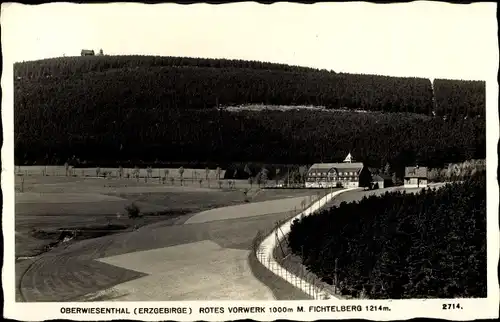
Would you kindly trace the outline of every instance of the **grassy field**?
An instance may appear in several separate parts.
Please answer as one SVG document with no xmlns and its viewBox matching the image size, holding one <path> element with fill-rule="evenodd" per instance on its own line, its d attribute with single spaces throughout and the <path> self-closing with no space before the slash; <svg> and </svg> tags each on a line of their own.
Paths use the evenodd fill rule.
<svg viewBox="0 0 500 322">
<path fill-rule="evenodd" d="M 262 216 L 271 213 L 287 212 L 291 213 L 295 213 L 317 198 L 316 196 L 308 197 L 302 197 L 290 198 L 275 200 L 269 200 L 258 202 L 254 202 L 242 205 L 225 207 L 221 208 L 213 209 L 201 212 L 190 218 L 186 222 L 186 224 L 199 223 L 229 219 L 235 219 L 249 217 Z"/>
<path fill-rule="evenodd" d="M 159 250 L 158 257 L 169 260 L 152 260 L 148 269 L 148 261 L 143 261 L 145 272 L 159 274 L 166 279 L 148 279 L 153 287 L 146 290 L 142 284 L 140 291 L 128 292 L 135 299 L 142 294 L 141 300 L 163 301 L 169 299 L 176 300 L 217 298 L 225 290 L 230 296 L 235 289 L 241 293 L 234 298 L 247 297 L 246 300 L 262 300 L 262 297 L 251 293 L 260 292 L 253 282 L 247 283 L 249 271 L 246 258 L 251 250 L 252 241 L 257 231 L 273 227 L 277 220 L 289 218 L 290 214 L 288 212 L 260 216 L 207 222 L 202 224 L 184 224 L 169 225 L 165 220 L 143 227 L 132 233 L 126 233 L 84 240 L 55 248 L 49 255 L 40 257 L 25 275 L 22 267 L 29 259 L 16 264 L 16 275 L 23 281 L 16 284 L 22 287 L 24 296 L 19 297 L 21 301 L 80 301 L 76 296 L 100 291 L 139 277 L 141 273 L 129 271 L 141 256 L 136 255 L 146 254 L 153 249 Z M 206 262 L 211 258 L 220 258 L 216 263 L 212 263 L 215 269 L 222 262 L 228 264 L 224 272 L 225 281 L 220 284 L 217 292 L 213 294 L 213 284 L 209 289 L 205 287 L 213 282 L 206 279 L 212 275 L 212 269 L 206 270 Z M 202 256 L 187 258 L 188 253 L 176 253 L 175 258 L 172 252 L 183 244 L 197 251 L 194 242 L 201 248 L 207 241 L 211 241 L 223 248 L 205 248 Z M 280 299 L 294 299 L 287 293 L 292 287 L 277 277 L 273 279 L 273 293 L 281 293 Z M 95 259 L 124 255 L 120 267 L 107 265 Z M 190 285 L 185 283 L 181 290 L 177 281 L 187 276 L 192 280 L 194 276 L 198 282 Z M 177 275 L 171 275 L 173 266 L 182 267 L 183 265 L 190 270 L 184 270 Z M 234 250 L 245 250 L 245 258 L 241 256 Z M 103 300 L 112 300 L 113 294 L 107 294 Z M 218 277 L 214 277 L 214 281 L 220 281 L 220 272 Z M 269 271 L 261 266 L 264 273 Z"/>
<path fill-rule="evenodd" d="M 234 188 L 228 188 L 225 181 L 221 189 L 216 185 L 200 187 L 199 183 L 186 181 L 183 185 L 162 183 L 157 180 L 145 180 L 87 177 L 28 175 L 16 176 L 16 205 L 15 209 L 16 257 L 28 257 L 37 255 L 56 245 L 62 240 L 71 238 L 75 240 L 96 237 L 115 232 L 129 231 L 137 227 L 161 221 L 173 223 L 180 218 L 184 219 L 198 212 L 220 207 L 256 202 L 313 195 L 319 192 L 302 189 L 260 189 L 251 186 L 244 180 L 235 182 Z M 133 203 L 138 206 L 142 214 L 141 218 L 133 219 L 129 218 L 125 208 Z M 68 237 L 66 230 L 77 230 Z"/>
</svg>

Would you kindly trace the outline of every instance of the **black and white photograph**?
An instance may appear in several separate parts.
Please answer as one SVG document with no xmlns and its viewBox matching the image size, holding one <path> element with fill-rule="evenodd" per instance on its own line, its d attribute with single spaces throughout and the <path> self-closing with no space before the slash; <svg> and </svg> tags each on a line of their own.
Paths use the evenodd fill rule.
<svg viewBox="0 0 500 322">
<path fill-rule="evenodd" d="M 495 2 L 463 4 L 421 1 L 406 3 L 379 4 L 364 2 L 314 3 L 163 3 L 159 4 L 117 3 L 96 4 L 48 3 L 35 6 L 15 3 L 2 4 L 2 126 L 3 130 L 2 167 L 5 314 L 21 320 L 72 319 L 229 320 L 246 317 L 262 321 L 281 319 L 309 321 L 319 318 L 398 319 L 432 317 L 454 320 L 498 317 L 499 291 L 497 268 L 499 255 L 497 158 L 498 128 L 498 40 Z"/>
</svg>

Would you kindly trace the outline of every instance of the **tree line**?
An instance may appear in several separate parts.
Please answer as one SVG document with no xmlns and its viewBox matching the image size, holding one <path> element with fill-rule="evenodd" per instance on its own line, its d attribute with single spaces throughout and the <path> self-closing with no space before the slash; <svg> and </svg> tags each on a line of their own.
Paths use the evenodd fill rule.
<svg viewBox="0 0 500 322">
<path fill-rule="evenodd" d="M 319 69 L 275 63 L 256 61 L 229 59 L 216 59 L 166 56 L 126 55 L 119 56 L 94 56 L 72 57 L 61 57 L 38 60 L 34 61 L 20 62 L 14 64 L 14 77 L 34 79 L 42 77 L 61 77 L 94 72 L 102 72 L 107 70 L 124 69 L 128 70 L 138 68 L 143 69 L 147 68 L 168 67 L 194 67 L 217 68 L 242 68 L 262 70 L 270 70 L 294 72 L 319 72 Z M 320 70 L 321 72 L 334 73 L 333 71 Z"/>
<path fill-rule="evenodd" d="M 102 166 L 134 166 L 138 164 L 163 165 L 159 161 L 179 162 L 199 161 L 226 167 L 235 162 L 240 174 L 244 172 L 244 164 L 253 161 L 270 164 L 306 164 L 341 161 L 349 151 L 359 160 L 369 166 L 384 167 L 387 162 L 400 174 L 404 171 L 404 165 L 416 163 L 433 167 L 441 167 L 450 162 L 485 158 L 486 134 L 484 121 L 468 119 L 457 122 L 411 114 L 383 114 L 294 110 L 265 112 L 251 111 L 231 112 L 216 110 L 174 110 L 146 109 L 133 105 L 124 105 L 116 106 L 101 110 L 83 109 L 77 112 L 69 106 L 65 108 L 55 108 L 44 104 L 37 109 L 17 111 L 15 117 L 15 164 L 63 164 L 68 158 Z"/>
<path fill-rule="evenodd" d="M 369 196 L 358 202 L 344 203 L 315 215 L 295 220 L 288 238 L 288 243 L 294 254 L 301 256 L 304 266 L 330 284 L 336 284 L 343 295 L 381 299 L 486 297 L 486 177 L 484 171 L 461 183 L 453 183 L 439 189 L 427 189 L 417 194 L 407 194 L 399 192 L 387 193 L 382 196 Z"/>
<path fill-rule="evenodd" d="M 463 162 L 455 163 L 448 163 L 445 167 L 441 168 L 430 168 L 428 173 L 428 177 L 429 181 L 434 182 L 457 181 L 461 181 L 475 175 L 479 172 L 486 171 L 486 159 L 480 159 L 478 160 L 467 160 Z"/>
</svg>

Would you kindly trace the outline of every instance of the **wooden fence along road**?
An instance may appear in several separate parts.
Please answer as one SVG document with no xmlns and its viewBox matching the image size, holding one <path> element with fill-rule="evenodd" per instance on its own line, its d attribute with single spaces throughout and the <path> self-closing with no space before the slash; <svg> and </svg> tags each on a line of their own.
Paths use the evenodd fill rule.
<svg viewBox="0 0 500 322">
<path fill-rule="evenodd" d="M 256 256 L 260 262 L 262 264 L 272 272 L 286 281 L 303 291 L 314 299 L 336 299 L 335 295 L 329 292 L 319 284 L 307 281 L 289 271 L 279 264 L 274 257 L 274 251 L 281 241 L 287 236 L 290 231 L 293 220 L 301 218 L 303 216 L 308 216 L 319 210 L 326 205 L 336 196 L 347 191 L 358 190 L 358 188 L 350 188 L 333 192 L 326 195 L 314 203 L 294 217 L 288 220 L 274 230 L 261 242 L 256 251 Z"/>
</svg>

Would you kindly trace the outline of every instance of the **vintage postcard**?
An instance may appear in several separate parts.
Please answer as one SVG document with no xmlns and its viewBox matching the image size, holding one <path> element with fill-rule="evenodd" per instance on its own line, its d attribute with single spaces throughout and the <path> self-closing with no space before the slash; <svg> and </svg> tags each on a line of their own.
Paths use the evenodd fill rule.
<svg viewBox="0 0 500 322">
<path fill-rule="evenodd" d="M 26 321 L 59 319 L 80 320 L 128 320 L 221 321 L 249 318 L 257 321 L 343 319 L 393 320 L 426 317 L 454 320 L 498 318 L 499 288 L 497 273 L 499 254 L 497 159 L 498 127 L 498 41 L 495 3 L 455 4 L 429 1 L 383 5 L 364 2 L 301 4 L 297 3 L 165 4 L 116 3 L 100 4 L 49 3 L 35 6 L 12 3 L 2 4 L 2 173 L 4 258 L 2 276 L 6 317 Z"/>
</svg>

